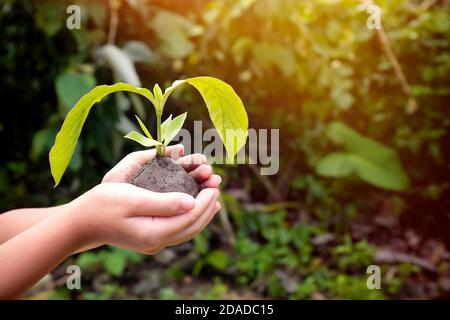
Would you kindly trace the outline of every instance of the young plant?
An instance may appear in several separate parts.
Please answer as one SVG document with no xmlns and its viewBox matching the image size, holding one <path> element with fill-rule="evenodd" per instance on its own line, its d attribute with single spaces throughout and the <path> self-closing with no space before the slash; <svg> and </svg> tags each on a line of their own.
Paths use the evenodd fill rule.
<svg viewBox="0 0 450 320">
<path fill-rule="evenodd" d="M 124 83 L 118 83 L 110 86 L 106 85 L 97 86 L 81 98 L 67 115 L 51 149 L 49 156 L 51 172 L 57 187 L 72 157 L 84 123 L 92 107 L 106 96 L 114 92 L 125 91 L 136 93 L 143 96 L 149 100 L 155 108 L 157 123 L 157 138 L 153 138 L 143 121 L 136 116 L 138 122 L 145 135 L 132 131 L 124 137 L 135 141 L 148 148 L 156 147 L 159 156 L 165 156 L 165 148 L 172 140 L 183 126 L 187 113 L 182 114 L 174 118 L 170 115 L 162 124 L 161 119 L 165 104 L 170 94 L 177 88 L 184 84 L 189 84 L 198 90 L 203 98 L 208 110 L 211 120 L 223 142 L 229 158 L 233 158 L 245 144 L 247 139 L 248 119 L 245 109 L 241 100 L 230 85 L 218 79 L 210 77 L 195 77 L 176 81 L 163 92 L 157 83 L 154 87 L 152 92 L 144 88 L 138 88 L 132 85 Z"/>
</svg>

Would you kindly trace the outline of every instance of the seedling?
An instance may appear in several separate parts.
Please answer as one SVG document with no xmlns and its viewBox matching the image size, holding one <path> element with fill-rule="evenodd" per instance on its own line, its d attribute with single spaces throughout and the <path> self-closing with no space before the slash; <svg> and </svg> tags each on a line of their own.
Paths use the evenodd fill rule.
<svg viewBox="0 0 450 320">
<path fill-rule="evenodd" d="M 187 116 L 186 112 L 172 119 L 172 115 L 162 122 L 163 110 L 169 96 L 174 90 L 184 84 L 189 84 L 198 90 L 203 98 L 209 112 L 210 117 L 225 147 L 229 158 L 233 159 L 246 142 L 248 125 L 248 117 L 242 102 L 231 86 L 221 80 L 210 77 L 195 77 L 176 81 L 163 92 L 158 84 L 154 85 L 153 92 L 144 88 L 138 88 L 132 85 L 124 83 L 118 83 L 110 86 L 106 85 L 97 86 L 79 100 L 67 116 L 57 136 L 49 155 L 51 172 L 57 187 L 72 157 L 84 123 L 92 107 L 107 95 L 120 91 L 126 91 L 136 93 L 143 96 L 149 100 L 155 108 L 157 124 L 157 135 L 156 139 L 152 136 L 142 120 L 135 116 L 144 135 L 133 130 L 124 137 L 135 141 L 148 148 L 156 147 L 157 153 L 160 157 L 165 157 L 165 149 L 182 127 Z"/>
</svg>

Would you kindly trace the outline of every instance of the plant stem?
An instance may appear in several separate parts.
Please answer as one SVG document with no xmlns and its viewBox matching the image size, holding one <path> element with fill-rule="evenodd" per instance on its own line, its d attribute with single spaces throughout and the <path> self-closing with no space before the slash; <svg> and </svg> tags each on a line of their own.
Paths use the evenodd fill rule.
<svg viewBox="0 0 450 320">
<path fill-rule="evenodd" d="M 162 139 L 161 134 L 161 122 L 162 112 L 157 111 L 156 113 L 157 123 L 157 141 L 161 142 Z M 163 156 L 164 156 L 164 150 L 163 146 L 159 145 L 158 145 L 156 149 L 158 155 Z"/>
</svg>

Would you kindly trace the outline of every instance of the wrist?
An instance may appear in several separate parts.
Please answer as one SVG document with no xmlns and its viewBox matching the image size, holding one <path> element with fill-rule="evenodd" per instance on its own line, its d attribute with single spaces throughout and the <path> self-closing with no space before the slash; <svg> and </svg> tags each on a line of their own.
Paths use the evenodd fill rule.
<svg viewBox="0 0 450 320">
<path fill-rule="evenodd" d="M 85 235 L 79 232 L 79 228 L 76 221 L 72 205 L 72 202 L 58 207 L 60 211 L 58 213 L 52 214 L 37 225 L 48 230 L 52 230 L 48 233 L 57 232 L 57 233 L 51 236 L 57 238 L 60 246 L 64 249 L 64 253 L 66 257 L 80 250 L 86 241 Z"/>
<path fill-rule="evenodd" d="M 95 244 L 99 244 L 98 233 L 94 231 L 95 229 L 91 220 L 92 214 L 88 199 L 89 195 L 84 193 L 83 195 L 70 202 L 66 204 L 67 208 L 66 213 L 67 218 L 72 226 L 72 230 L 74 231 L 74 237 L 79 244 L 79 248 L 76 250 L 81 250 L 82 248 L 91 247 Z"/>
</svg>

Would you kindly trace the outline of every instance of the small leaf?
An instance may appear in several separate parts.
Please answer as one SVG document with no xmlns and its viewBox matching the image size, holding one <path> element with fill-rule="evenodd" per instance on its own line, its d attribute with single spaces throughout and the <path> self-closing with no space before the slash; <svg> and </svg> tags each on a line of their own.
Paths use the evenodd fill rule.
<svg viewBox="0 0 450 320">
<path fill-rule="evenodd" d="M 161 89 L 158 84 L 155 84 L 153 89 L 153 93 L 155 97 L 156 100 L 160 102 L 163 100 L 163 94 Z"/>
<path fill-rule="evenodd" d="M 146 147 L 153 147 L 158 145 L 162 145 L 161 143 L 157 141 L 150 138 L 148 138 L 135 131 L 132 131 L 125 136 L 125 138 L 135 141 Z"/>
<path fill-rule="evenodd" d="M 162 142 L 163 140 L 165 145 L 168 145 L 177 134 L 182 127 L 186 119 L 187 113 L 188 112 L 186 112 L 182 114 L 169 121 L 164 131 L 164 135 L 162 135 Z"/>
<path fill-rule="evenodd" d="M 140 126 L 143 131 L 148 138 L 153 139 L 149 131 L 142 121 L 141 120 L 137 115 L 135 115 L 136 119 L 137 119 Z"/>
<path fill-rule="evenodd" d="M 172 119 L 172 114 L 170 114 L 170 115 L 161 125 L 161 136 L 164 137 L 165 137 L 167 129 L 168 126 Z M 162 139 L 161 138 L 162 142 L 164 141 L 163 137 Z"/>
</svg>

